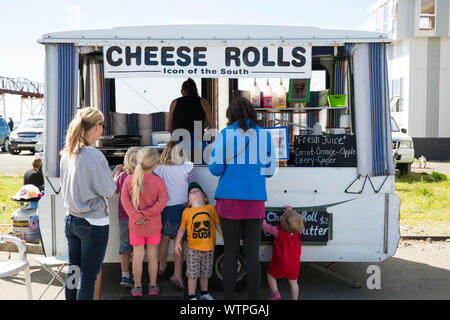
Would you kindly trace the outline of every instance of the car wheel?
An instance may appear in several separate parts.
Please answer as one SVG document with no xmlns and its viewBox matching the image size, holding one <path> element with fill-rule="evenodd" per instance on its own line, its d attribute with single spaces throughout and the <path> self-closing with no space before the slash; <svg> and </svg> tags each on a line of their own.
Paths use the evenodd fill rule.
<svg viewBox="0 0 450 320">
<path fill-rule="evenodd" d="M 9 153 L 13 155 L 17 155 L 20 154 L 21 150 L 17 149 L 19 150 L 8 148 Z"/>
<path fill-rule="evenodd" d="M 224 250 L 223 246 L 219 246 L 215 248 L 215 254 L 212 275 L 210 279 L 210 285 L 218 291 L 223 292 L 223 268 L 224 254 Z M 242 254 L 239 254 L 237 264 L 237 272 L 235 288 L 235 292 L 242 290 L 246 285 L 246 281 L 245 277 L 246 273 L 246 261 Z"/>
<path fill-rule="evenodd" d="M 9 140 L 7 137 L 4 142 L 4 144 L 2 148 L 2 151 L 7 152 L 9 151 Z"/>
</svg>

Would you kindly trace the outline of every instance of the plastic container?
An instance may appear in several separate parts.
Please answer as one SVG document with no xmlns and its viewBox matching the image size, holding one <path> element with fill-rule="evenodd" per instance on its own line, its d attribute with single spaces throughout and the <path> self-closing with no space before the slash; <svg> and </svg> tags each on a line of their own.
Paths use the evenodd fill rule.
<svg viewBox="0 0 450 320">
<path fill-rule="evenodd" d="M 345 93 L 340 95 L 328 95 L 328 100 L 330 108 L 331 107 L 345 107 L 346 97 Z"/>
<path fill-rule="evenodd" d="M 350 128 L 351 124 L 351 120 L 350 115 L 346 114 L 342 114 L 340 117 L 340 124 L 341 128 Z"/>
<path fill-rule="evenodd" d="M 342 135 L 346 134 L 346 129 L 344 128 L 328 128 L 327 130 L 330 135 Z"/>
<path fill-rule="evenodd" d="M 268 78 L 267 81 L 266 86 L 264 90 L 263 103 L 263 108 L 273 108 L 273 103 L 272 88 L 270 85 Z"/>
<path fill-rule="evenodd" d="M 277 108 L 286 108 L 286 89 L 281 79 L 280 80 L 280 85 L 278 89 L 278 93 L 276 105 Z"/>
<path fill-rule="evenodd" d="M 260 94 L 260 89 L 258 86 L 255 78 L 253 87 L 251 91 L 251 101 L 253 105 L 255 108 L 259 108 L 261 107 Z"/>
<path fill-rule="evenodd" d="M 321 136 L 322 134 L 322 125 L 318 122 L 317 121 L 313 127 L 313 135 Z"/>
<path fill-rule="evenodd" d="M 152 132 L 152 141 L 153 145 L 157 145 L 166 143 L 170 142 L 171 136 L 170 132 L 165 131 L 162 131 L 158 132 Z"/>
</svg>

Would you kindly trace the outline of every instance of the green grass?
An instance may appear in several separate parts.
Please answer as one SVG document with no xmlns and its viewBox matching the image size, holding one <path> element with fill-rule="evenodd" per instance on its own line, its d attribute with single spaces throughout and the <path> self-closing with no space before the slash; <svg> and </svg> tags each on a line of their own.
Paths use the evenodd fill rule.
<svg viewBox="0 0 450 320">
<path fill-rule="evenodd" d="M 402 200 L 400 212 L 401 216 L 400 222 L 402 229 L 402 235 L 450 235 L 450 182 L 447 176 L 433 171 L 431 174 L 423 173 L 413 173 L 405 175 L 398 175 L 396 179 L 396 191 L 398 195 Z"/>
<path fill-rule="evenodd" d="M 20 207 L 19 203 L 11 200 L 11 197 L 15 195 L 18 190 L 23 186 L 23 176 L 12 176 L 0 175 L 0 234 L 2 233 L 4 234 L 9 231 L 9 226 L 1 226 L 2 225 L 10 225 L 11 221 L 11 217 L 12 213 Z"/>
</svg>

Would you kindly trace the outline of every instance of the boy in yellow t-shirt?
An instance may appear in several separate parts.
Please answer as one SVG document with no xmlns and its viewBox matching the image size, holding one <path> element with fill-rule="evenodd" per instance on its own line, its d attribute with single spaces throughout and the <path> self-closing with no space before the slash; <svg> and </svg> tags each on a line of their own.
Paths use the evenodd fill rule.
<svg viewBox="0 0 450 320">
<path fill-rule="evenodd" d="M 187 268 L 186 275 L 188 279 L 188 292 L 190 300 L 197 300 L 196 291 L 197 279 L 200 279 L 200 300 L 213 300 L 212 296 L 208 293 L 208 280 L 211 276 L 212 272 L 214 257 L 214 250 L 216 238 L 216 228 L 221 236 L 222 232 L 219 222 L 218 216 L 214 206 L 209 204 L 207 197 L 198 183 L 192 182 L 188 188 L 189 207 L 184 210 L 179 230 L 175 242 L 175 249 L 177 253 L 181 253 L 182 249 L 181 244 L 182 238 L 187 230 Z"/>
</svg>

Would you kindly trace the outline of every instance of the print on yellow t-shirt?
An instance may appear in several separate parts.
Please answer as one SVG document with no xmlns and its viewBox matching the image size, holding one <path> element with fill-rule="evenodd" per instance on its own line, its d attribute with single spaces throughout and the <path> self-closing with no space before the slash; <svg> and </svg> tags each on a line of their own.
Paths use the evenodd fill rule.
<svg viewBox="0 0 450 320">
<path fill-rule="evenodd" d="M 187 208 L 184 210 L 180 227 L 187 230 L 187 243 L 189 248 L 201 251 L 210 251 L 214 249 L 216 238 L 216 233 L 215 226 L 219 221 L 217 213 L 214 206 L 208 204 L 201 207 L 191 208 Z"/>
</svg>

